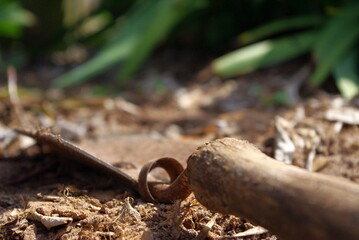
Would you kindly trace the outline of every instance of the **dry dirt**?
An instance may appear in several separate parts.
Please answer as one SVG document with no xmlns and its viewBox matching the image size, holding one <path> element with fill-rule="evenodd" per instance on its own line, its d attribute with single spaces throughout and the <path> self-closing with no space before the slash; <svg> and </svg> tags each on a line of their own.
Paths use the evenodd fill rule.
<svg viewBox="0 0 359 240">
<path fill-rule="evenodd" d="M 157 204 L 145 202 L 137 196 L 125 191 L 119 182 L 115 181 L 108 176 L 65 157 L 61 154 L 55 154 L 43 146 L 26 144 L 28 140 L 17 136 L 11 138 L 7 131 L 19 127 L 46 127 L 90 153 L 105 161 L 111 163 L 136 179 L 141 167 L 150 160 L 166 156 L 177 158 L 185 167 L 187 157 L 200 145 L 212 139 L 228 136 L 249 140 L 270 156 L 274 156 L 276 144 L 275 118 L 279 115 L 289 121 L 296 121 L 295 129 L 313 129 L 318 134 L 319 146 L 315 149 L 314 170 L 324 173 L 343 177 L 359 184 L 359 153 L 358 149 L 359 129 L 355 124 L 343 124 L 339 132 L 337 121 L 330 121 L 325 118 L 325 112 L 332 107 L 335 97 L 327 94 L 319 94 L 309 99 L 305 99 L 290 107 L 281 105 L 266 106 L 263 102 L 263 96 L 244 90 L 252 88 L 243 79 L 237 82 L 229 81 L 225 83 L 201 84 L 185 89 L 184 100 L 179 93 L 173 97 L 163 96 L 164 101 L 142 100 L 125 100 L 126 98 L 102 98 L 70 97 L 66 99 L 51 99 L 39 97 L 22 98 L 21 103 L 14 103 L 3 95 L 0 105 L 1 138 L 0 159 L 0 239 L 196 239 L 262 239 L 273 240 L 278 238 L 270 233 L 260 233 L 241 238 L 234 235 L 256 227 L 244 219 L 234 216 L 217 214 L 206 209 L 191 195 L 184 201 L 171 204 Z M 294 152 L 293 164 L 304 167 L 311 141 L 304 148 Z M 166 178 L 164 172 L 158 171 L 151 176 L 161 180 Z M 52 221 L 64 221 L 58 226 L 45 225 Z M 299 121 L 296 116 L 304 110 L 305 115 Z M 10 143 L 4 143 L 10 138 Z"/>
</svg>

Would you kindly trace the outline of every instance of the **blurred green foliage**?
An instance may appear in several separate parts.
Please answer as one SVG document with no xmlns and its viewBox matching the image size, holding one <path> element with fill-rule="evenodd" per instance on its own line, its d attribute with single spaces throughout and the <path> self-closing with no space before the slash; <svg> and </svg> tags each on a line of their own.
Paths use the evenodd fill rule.
<svg viewBox="0 0 359 240">
<path fill-rule="evenodd" d="M 23 31 L 24 27 L 34 26 L 36 20 L 35 16 L 30 12 L 21 7 L 20 2 L 13 0 L 0 0 L 0 42 L 1 46 L 0 51 L 0 72 L 4 71 L 8 64 L 23 65 L 25 61 L 26 57 L 22 49 L 18 44 L 18 40 L 23 36 Z M 4 49 L 8 49 L 8 53 L 4 53 Z"/>
<path fill-rule="evenodd" d="M 299 16 L 280 20 L 276 20 L 249 31 L 244 32 L 238 36 L 239 42 L 243 44 L 250 44 L 230 53 L 225 55 L 215 60 L 212 65 L 215 72 L 221 76 L 226 77 L 231 77 L 240 74 L 248 73 L 298 56 L 308 52 L 312 52 L 316 65 L 314 71 L 309 81 L 310 87 L 316 87 L 321 84 L 328 78 L 329 74 L 334 73 L 338 89 L 345 98 L 350 99 L 359 93 L 359 52 L 356 50 L 359 42 L 359 2 L 355 1 L 341 1 L 343 5 L 337 6 L 323 5 L 324 13 L 318 13 L 317 15 Z M 282 34 L 280 38 L 272 37 L 278 34 Z"/>
<path fill-rule="evenodd" d="M 300 1 L 266 0 L 123 0 L 0 0 L 0 44 L 3 60 L 7 57 L 5 49 L 12 52 L 25 52 L 31 59 L 52 55 L 56 52 L 65 52 L 75 46 L 80 46 L 92 53 L 89 59 L 53 81 L 55 87 L 68 87 L 88 80 L 111 69 L 118 69 L 117 79 L 124 82 L 132 77 L 154 50 L 163 44 L 171 44 L 182 47 L 208 51 L 218 56 L 234 49 L 235 45 L 241 48 L 215 60 L 212 65 L 215 72 L 220 76 L 227 77 L 243 74 L 290 59 L 309 52 L 313 55 L 316 67 L 310 80 L 311 86 L 318 86 L 333 73 L 339 89 L 345 97 L 350 98 L 358 92 L 358 54 L 353 51 L 358 44 L 359 30 L 357 26 L 359 13 L 358 0 L 304 0 Z"/>
<path fill-rule="evenodd" d="M 105 45 L 96 56 L 76 69 L 61 77 L 55 80 L 55 85 L 59 87 L 64 87 L 84 81 L 97 74 L 102 72 L 117 63 L 121 61 L 125 62 L 119 74 L 119 79 L 126 79 L 130 78 L 144 60 L 151 52 L 154 47 L 167 35 L 174 25 L 193 9 L 195 8 L 197 2 L 193 0 L 148 0 L 137 2 L 130 10 L 122 24 L 114 29 L 114 33 L 111 39 Z"/>
<path fill-rule="evenodd" d="M 18 2 L 13 0 L 0 0 L 0 36 L 6 37 L 14 39 L 21 37 L 23 26 L 30 26 L 34 24 L 34 16 L 28 11 L 24 10 Z"/>
</svg>

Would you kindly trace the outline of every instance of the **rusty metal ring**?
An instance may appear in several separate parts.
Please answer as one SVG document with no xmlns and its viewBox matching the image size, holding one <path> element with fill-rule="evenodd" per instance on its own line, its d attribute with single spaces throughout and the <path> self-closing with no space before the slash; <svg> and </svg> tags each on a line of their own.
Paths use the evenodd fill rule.
<svg viewBox="0 0 359 240">
<path fill-rule="evenodd" d="M 176 180 L 181 174 L 184 170 L 183 166 L 179 163 L 176 159 L 168 157 L 163 157 L 165 158 L 161 158 L 154 161 L 149 162 L 143 166 L 140 172 L 138 179 L 138 188 L 141 195 L 144 200 L 155 202 L 158 200 L 151 191 L 149 185 L 147 178 L 148 174 L 154 169 L 158 167 L 162 168 L 166 171 L 170 178 L 170 182 L 168 186 Z M 163 183 L 157 183 L 163 185 L 165 184 Z"/>
</svg>

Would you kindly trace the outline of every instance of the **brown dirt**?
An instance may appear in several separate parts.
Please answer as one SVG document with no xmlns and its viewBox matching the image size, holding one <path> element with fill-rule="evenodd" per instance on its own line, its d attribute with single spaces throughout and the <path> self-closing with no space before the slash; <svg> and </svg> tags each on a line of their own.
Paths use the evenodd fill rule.
<svg viewBox="0 0 359 240">
<path fill-rule="evenodd" d="M 275 116 L 280 115 L 289 120 L 293 119 L 298 108 L 302 106 L 307 114 L 301 124 L 320 126 L 321 138 L 315 161 L 321 163 L 320 172 L 343 177 L 359 183 L 358 127 L 346 124 L 338 135 L 333 133 L 334 123 L 324 119 L 323 114 L 334 97 L 329 95 L 318 95 L 312 99 L 306 99 L 291 107 L 281 106 L 265 106 L 262 101 L 271 96 L 267 89 L 264 93 L 251 95 L 248 91 L 254 83 L 241 79 L 236 82 L 197 83 L 186 89 L 198 93 L 199 97 L 186 109 L 180 108 L 175 97 L 164 96 L 164 102 L 147 98 L 146 104 L 129 105 L 125 100 L 118 98 L 89 98 L 43 99 L 38 97 L 22 98 L 21 111 L 15 111 L 14 104 L 4 95 L 0 104 L 0 114 L 1 127 L 13 128 L 20 126 L 49 126 L 52 132 L 58 133 L 88 152 L 110 163 L 136 178 L 140 169 L 147 161 L 166 156 L 177 158 L 185 166 L 187 157 L 200 145 L 212 139 L 227 136 L 246 139 L 255 144 L 266 153 L 273 157 L 276 133 L 274 127 Z M 207 235 L 207 239 L 220 239 L 253 228 L 252 224 L 238 217 L 213 213 L 197 202 L 192 195 L 184 201 L 171 204 L 156 204 L 143 202 L 140 198 L 124 191 L 120 185 L 104 174 L 75 162 L 70 161 L 36 146 L 23 147 L 19 138 L 15 138 L 12 143 L 0 148 L 0 200 L 0 239 L 195 239 L 211 220 L 215 221 Z M 71 223 L 47 229 L 39 220 L 33 220 L 34 211 L 44 217 L 69 217 L 73 219 Z M 245 237 L 245 239 L 277 239 L 273 234 L 266 233 Z M 299 151 L 294 154 L 294 165 L 303 166 L 305 154 Z M 166 177 L 162 171 L 153 173 L 153 178 L 162 179 Z M 269 77 L 267 71 L 257 82 L 262 85 Z M 277 72 L 269 71 L 276 80 Z M 204 99 L 210 97 L 212 102 Z M 255 74 L 251 78 L 257 79 Z"/>
</svg>

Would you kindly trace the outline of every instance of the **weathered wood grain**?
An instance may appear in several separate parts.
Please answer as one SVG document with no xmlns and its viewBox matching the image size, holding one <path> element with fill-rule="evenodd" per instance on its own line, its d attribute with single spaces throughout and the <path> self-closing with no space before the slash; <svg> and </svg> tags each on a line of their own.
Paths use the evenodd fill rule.
<svg viewBox="0 0 359 240">
<path fill-rule="evenodd" d="M 301 240 L 329 240 L 333 239 L 352 240 L 359 239 L 359 185 L 336 177 L 311 172 L 279 162 L 267 156 L 250 143 L 232 138 L 225 138 L 210 142 L 200 147 L 189 157 L 187 169 L 190 187 L 199 201 L 211 210 L 222 213 L 236 215 L 247 219 L 270 230 L 282 239 Z"/>
</svg>

